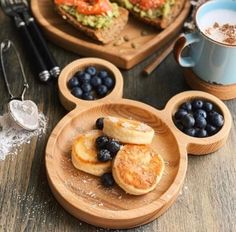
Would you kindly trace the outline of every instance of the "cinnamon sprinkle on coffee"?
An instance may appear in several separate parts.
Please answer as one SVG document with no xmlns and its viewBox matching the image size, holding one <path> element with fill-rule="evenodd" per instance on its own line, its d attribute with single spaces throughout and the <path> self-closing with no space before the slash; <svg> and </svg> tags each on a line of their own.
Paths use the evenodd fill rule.
<svg viewBox="0 0 236 232">
<path fill-rule="evenodd" d="M 213 28 L 218 28 L 219 26 L 219 25 L 216 21 L 213 26 Z"/>
<path fill-rule="evenodd" d="M 212 27 L 208 27 L 205 31 L 206 35 L 209 35 L 211 38 L 220 42 L 222 42 L 229 45 L 236 45 L 236 24 L 226 24 L 220 25 L 216 21 Z"/>
</svg>

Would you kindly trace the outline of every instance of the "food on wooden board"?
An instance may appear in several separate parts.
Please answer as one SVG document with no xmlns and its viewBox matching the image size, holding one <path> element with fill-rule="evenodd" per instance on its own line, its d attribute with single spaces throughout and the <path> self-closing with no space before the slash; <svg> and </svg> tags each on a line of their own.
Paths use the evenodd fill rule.
<svg viewBox="0 0 236 232">
<path fill-rule="evenodd" d="M 101 177 L 101 182 L 104 187 L 112 187 L 116 183 L 125 191 L 130 194 L 137 195 L 145 194 L 151 191 L 156 187 L 162 176 L 164 168 L 164 162 L 161 156 L 154 151 L 150 144 L 152 141 L 154 134 L 154 130 L 147 125 L 138 121 L 128 119 L 112 117 L 101 117 L 96 120 L 95 124 L 96 130 L 91 130 L 79 136 L 74 142 L 72 146 L 72 162 L 75 168 L 93 175 Z M 115 137 L 108 136 L 105 131 L 108 129 L 106 122 L 112 120 L 112 124 L 109 125 L 110 130 L 114 130 L 117 132 L 113 135 L 119 135 L 119 139 Z M 141 143 L 137 145 L 137 142 L 144 141 L 139 138 L 144 136 L 145 140 L 145 144 Z M 127 138 L 131 138 L 133 144 L 122 141 L 127 141 Z"/>
<path fill-rule="evenodd" d="M 113 176 L 117 184 L 126 192 L 133 195 L 140 195 L 145 194 L 155 189 L 161 178 L 164 170 L 164 162 L 161 156 L 156 153 L 151 147 L 150 145 L 138 145 L 128 144 L 123 147 L 117 154 L 114 160 L 112 171 Z"/>
<path fill-rule="evenodd" d="M 75 73 L 72 78 L 68 81 L 67 85 L 68 87 L 71 91 L 72 95 L 78 98 L 85 100 L 95 100 L 104 97 L 111 92 L 115 85 L 115 81 L 113 76 L 110 75 L 108 71 L 104 70 L 98 70 L 93 66 L 89 66 L 82 70 L 81 70 Z"/>
<path fill-rule="evenodd" d="M 74 26 L 74 27 L 83 32 L 88 36 L 104 44 L 108 43 L 112 41 L 118 37 L 123 29 L 127 23 L 128 19 L 128 12 L 125 8 L 120 7 L 115 3 L 110 3 L 109 0 L 54 0 L 55 7 L 57 11 L 63 18 Z"/>
<path fill-rule="evenodd" d="M 100 136 L 102 135 L 102 131 L 98 130 L 90 130 L 85 133 L 80 135 L 74 142 L 72 146 L 72 153 L 71 151 L 72 161 L 73 165 L 78 169 L 85 172 L 96 176 L 100 176 L 107 172 L 111 171 L 111 159 L 106 162 L 101 162 L 103 161 L 98 160 L 97 156 L 96 139 Z"/>
<path fill-rule="evenodd" d="M 201 138 L 211 136 L 217 133 L 222 127 L 224 123 L 224 118 L 219 111 L 215 105 L 207 100 L 201 99 L 193 99 L 195 100 L 184 102 L 174 114 L 174 121 L 177 127 L 186 134 L 193 137 L 197 137 Z"/>
<path fill-rule="evenodd" d="M 155 132 L 154 131 L 151 127 L 146 124 L 143 123 L 138 121 L 121 118 L 113 117 L 108 117 L 104 118 L 104 123 L 103 132 L 107 135 L 120 141 L 124 143 L 137 144 L 150 144 L 152 141 Z"/>
<path fill-rule="evenodd" d="M 157 27 L 163 29 L 169 26 L 179 14 L 181 11 L 185 3 L 185 0 L 113 0 L 113 1 L 118 3 L 119 5 L 128 9 L 131 14 L 140 20 L 146 23 Z"/>
</svg>

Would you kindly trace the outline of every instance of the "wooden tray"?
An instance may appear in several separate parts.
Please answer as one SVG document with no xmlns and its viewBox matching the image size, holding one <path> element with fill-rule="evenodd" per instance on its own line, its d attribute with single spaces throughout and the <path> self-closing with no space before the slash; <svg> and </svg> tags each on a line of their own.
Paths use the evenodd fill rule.
<svg viewBox="0 0 236 232">
<path fill-rule="evenodd" d="M 55 11 L 51 0 L 31 0 L 31 5 L 32 11 L 36 19 L 41 26 L 44 33 L 52 42 L 66 49 L 77 53 L 86 56 L 103 58 L 110 61 L 120 68 L 129 69 L 159 49 L 164 44 L 176 36 L 181 29 L 183 23 L 188 14 L 190 7 L 189 1 L 187 0 L 183 10 L 173 23 L 166 29 L 162 31 L 158 31 L 158 30 L 133 19 L 130 17 L 129 21 L 121 35 L 120 38 L 126 35 L 130 38 L 130 41 L 124 42 L 118 46 L 113 46 L 116 41 L 107 45 L 98 44 L 75 29 L 69 24 L 64 21 Z M 142 31 L 146 31 L 147 35 L 142 37 L 141 33 Z M 131 47 L 134 42 L 137 47 L 135 48 Z"/>
<path fill-rule="evenodd" d="M 108 62 L 98 59 L 91 59 L 87 58 L 76 61 L 67 66 L 62 72 L 59 78 L 59 89 L 61 102 L 65 108 L 70 109 L 74 105 L 75 109 L 67 114 L 57 125 L 50 136 L 46 149 L 46 167 L 49 184 L 55 197 L 64 208 L 70 213 L 76 217 L 88 223 L 105 228 L 128 228 L 133 227 L 147 223 L 155 219 L 167 210 L 175 201 L 183 184 L 187 168 L 187 153 L 198 155 L 214 152 L 224 144 L 228 136 L 231 126 L 231 116 L 229 111 L 222 101 L 212 95 L 198 91 L 192 91 L 184 92 L 175 96 L 169 101 L 164 110 L 160 111 L 143 103 L 131 100 L 121 98 L 122 93 L 123 81 L 122 77 L 118 69 Z M 97 118 L 108 115 L 128 118 L 132 118 L 146 123 L 155 129 L 155 136 L 152 145 L 159 153 L 164 158 L 166 166 L 164 174 L 157 188 L 148 194 L 141 196 L 132 196 L 126 193 L 117 186 L 111 189 L 107 189 L 101 186 L 98 178 L 75 169 L 72 164 L 70 156 L 72 142 L 77 137 L 79 133 L 92 129 Z M 224 115 L 225 121 L 224 125 L 220 131 L 215 135 L 207 138 L 195 138 L 185 135 L 175 127 L 172 118 L 178 106 L 185 101 L 193 98 L 200 98 L 207 99 L 217 105 Z M 106 67 L 115 76 L 116 82 L 115 88 L 109 95 L 102 99 L 93 101 L 86 101 L 78 99 L 72 96 L 66 86 L 67 81 L 79 70 L 88 64 L 92 64 L 100 68 Z"/>
<path fill-rule="evenodd" d="M 199 77 L 190 69 L 184 69 L 184 76 L 186 81 L 189 86 L 193 89 L 204 91 L 214 95 L 222 100 L 228 100 L 236 98 L 236 84 L 226 85 L 222 85 L 210 83 L 203 80 Z"/>
</svg>

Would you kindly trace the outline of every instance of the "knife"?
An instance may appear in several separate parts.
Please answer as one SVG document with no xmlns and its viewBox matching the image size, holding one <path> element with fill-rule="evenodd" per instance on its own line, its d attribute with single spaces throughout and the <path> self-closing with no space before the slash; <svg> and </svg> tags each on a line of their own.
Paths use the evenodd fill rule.
<svg viewBox="0 0 236 232">
<path fill-rule="evenodd" d="M 53 77 L 58 77 L 60 73 L 60 69 L 55 60 L 55 59 L 52 54 L 48 48 L 47 44 L 39 28 L 29 10 L 28 3 L 26 0 L 21 0 L 14 4 L 14 10 L 23 17 L 24 21 L 26 24 L 28 29 L 31 34 L 32 38 L 37 46 L 40 53 L 45 62 L 50 73 Z"/>
<path fill-rule="evenodd" d="M 28 8 L 25 4 L 25 7 L 22 13 L 23 15 L 24 20 L 26 23 L 28 27 L 37 46 L 41 52 L 41 54 L 46 63 L 48 68 L 51 75 L 56 78 L 58 77 L 60 73 L 60 69 L 55 60 L 55 59 L 50 51 L 42 34 L 34 19 L 30 13 Z"/>
<path fill-rule="evenodd" d="M 33 41 L 27 28 L 25 23 L 19 15 L 13 8 L 14 8 L 15 3 L 10 2 L 5 0 L 1 0 L 0 3 L 4 13 L 14 19 L 15 24 L 18 30 L 23 38 L 24 41 L 27 45 L 28 50 L 31 57 L 34 61 L 34 65 L 36 69 L 39 79 L 44 82 L 48 81 L 50 77 L 50 73 L 49 73 L 45 64 L 36 46 Z"/>
<path fill-rule="evenodd" d="M 32 59 L 34 59 L 34 65 L 36 69 L 36 71 L 40 80 L 40 81 L 47 82 L 50 78 L 50 74 L 39 52 L 32 39 L 28 30 L 27 30 L 25 22 L 17 15 L 15 15 L 14 19 L 16 26 L 18 29 L 20 33 L 23 38 L 24 42 L 28 44 L 28 50 Z"/>
</svg>

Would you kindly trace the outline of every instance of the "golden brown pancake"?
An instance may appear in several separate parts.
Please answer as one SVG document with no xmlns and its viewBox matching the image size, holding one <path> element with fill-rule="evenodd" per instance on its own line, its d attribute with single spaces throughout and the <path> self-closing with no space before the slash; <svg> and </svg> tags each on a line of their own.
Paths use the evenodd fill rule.
<svg viewBox="0 0 236 232">
<path fill-rule="evenodd" d="M 97 137 L 101 136 L 103 134 L 102 131 L 98 130 L 91 130 L 79 136 L 74 142 L 72 146 L 72 152 L 71 154 L 72 158 L 72 162 L 75 167 L 76 168 L 87 173 L 89 173 L 96 176 L 100 176 L 107 172 L 111 172 L 111 161 L 105 162 L 100 162 L 97 158 L 97 151 L 95 143 Z"/>
<path fill-rule="evenodd" d="M 130 194 L 137 195 L 145 194 L 153 190 L 157 185 L 160 180 L 164 170 L 164 162 L 161 156 L 156 153 L 149 145 L 133 145 L 129 144 L 124 146 L 117 154 L 113 163 L 112 173 L 115 180 L 118 185 L 125 191 Z"/>
<path fill-rule="evenodd" d="M 121 142 L 125 143 L 136 144 L 150 144 L 152 141 L 154 134 L 154 130 L 149 126 L 143 123 L 138 121 L 115 117 L 107 117 L 105 118 L 104 119 L 104 123 L 103 132 L 108 136 L 118 140 Z"/>
</svg>

